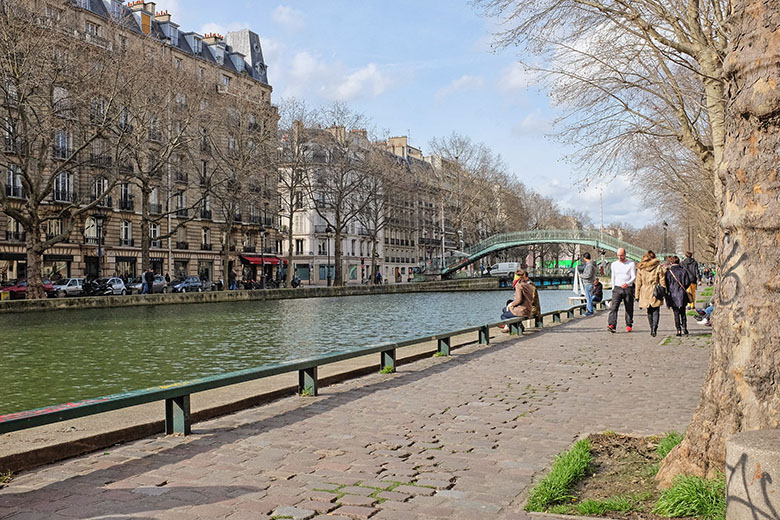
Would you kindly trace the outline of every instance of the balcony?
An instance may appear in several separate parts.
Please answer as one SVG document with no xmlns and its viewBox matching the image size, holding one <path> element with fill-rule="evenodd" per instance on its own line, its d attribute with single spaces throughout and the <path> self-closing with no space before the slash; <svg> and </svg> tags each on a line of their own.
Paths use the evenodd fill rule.
<svg viewBox="0 0 780 520">
<path fill-rule="evenodd" d="M 123 173 L 133 173 L 134 171 L 134 167 L 132 163 L 133 162 L 121 162 L 119 165 L 119 171 Z"/>
<path fill-rule="evenodd" d="M 201 209 L 200 214 L 200 218 L 209 220 L 212 219 L 212 212 L 211 210 Z"/>
<path fill-rule="evenodd" d="M 177 241 L 175 244 L 175 248 L 181 250 L 188 250 L 189 248 L 189 242 Z"/>
<path fill-rule="evenodd" d="M 243 252 L 248 253 L 255 253 L 257 250 L 256 246 L 252 245 L 245 245 L 243 248 Z"/>
<path fill-rule="evenodd" d="M 103 243 L 104 242 L 98 238 L 100 237 L 94 236 L 85 236 L 84 239 L 84 243 L 88 245 L 99 245 Z"/>
<path fill-rule="evenodd" d="M 26 232 L 18 232 L 6 231 L 6 241 L 19 242 L 26 242 Z"/>
<path fill-rule="evenodd" d="M 47 233 L 46 236 L 46 240 L 52 240 L 60 234 L 58 233 Z M 59 241 L 58 243 L 70 243 L 69 237 Z"/>
<path fill-rule="evenodd" d="M 69 158 L 75 151 L 71 148 L 54 145 L 52 153 L 54 159 L 65 160 Z"/>
<path fill-rule="evenodd" d="M 6 185 L 6 196 L 13 198 L 24 198 L 25 196 L 23 186 L 18 186 Z"/>
<path fill-rule="evenodd" d="M 358 234 L 364 236 L 371 236 L 372 234 L 370 230 L 369 229 L 363 228 L 362 227 L 358 229 Z"/>
<path fill-rule="evenodd" d="M 204 243 L 205 244 L 201 244 L 200 249 L 204 251 L 211 251 L 212 249 L 212 244 L 208 244 Z"/>
<path fill-rule="evenodd" d="M 27 151 L 27 147 L 25 142 L 19 139 L 15 140 L 9 137 L 4 137 L 4 154 L 26 155 Z"/>
<path fill-rule="evenodd" d="M 261 216 L 257 215 L 250 215 L 249 218 L 249 223 L 256 224 L 261 224 L 263 220 Z"/>
<path fill-rule="evenodd" d="M 175 172 L 174 177 L 175 182 L 187 183 L 188 181 L 188 174 L 185 172 Z"/>
<path fill-rule="evenodd" d="M 188 218 L 189 216 L 189 209 L 185 208 L 181 208 L 176 210 L 176 216 L 179 217 L 184 218 Z"/>
<path fill-rule="evenodd" d="M 234 216 L 234 221 L 237 222 L 243 222 L 243 218 L 241 213 L 235 213 Z"/>
<path fill-rule="evenodd" d="M 157 215 L 162 214 L 162 204 L 156 203 L 149 203 L 149 211 L 151 214 L 155 214 Z"/>
<path fill-rule="evenodd" d="M 67 203 L 72 203 L 76 202 L 76 195 L 73 191 L 67 190 L 63 190 L 55 189 L 52 197 L 54 202 Z"/>
<path fill-rule="evenodd" d="M 120 246 L 123 246 L 134 247 L 134 239 L 130 238 L 120 238 L 119 243 Z"/>
<path fill-rule="evenodd" d="M 150 241 L 150 247 L 155 248 L 162 248 L 162 240 L 156 239 L 154 239 Z"/>
<path fill-rule="evenodd" d="M 120 199 L 119 202 L 119 210 L 124 211 L 134 211 L 134 203 L 133 199 L 127 198 L 125 199 Z"/>
<path fill-rule="evenodd" d="M 333 230 L 327 225 L 315 225 L 314 228 L 314 232 L 317 233 L 328 233 L 329 228 L 330 229 L 330 233 L 333 233 Z"/>
<path fill-rule="evenodd" d="M 109 208 L 113 208 L 113 201 L 111 196 L 108 196 L 103 198 L 99 201 L 97 205 L 98 207 Z M 90 198 L 90 202 L 94 202 L 98 198 L 94 195 L 93 194 Z"/>
<path fill-rule="evenodd" d="M 102 168 L 109 168 L 113 164 L 113 160 L 111 156 L 103 154 L 90 153 L 90 157 L 88 163 L 90 166 Z"/>
</svg>

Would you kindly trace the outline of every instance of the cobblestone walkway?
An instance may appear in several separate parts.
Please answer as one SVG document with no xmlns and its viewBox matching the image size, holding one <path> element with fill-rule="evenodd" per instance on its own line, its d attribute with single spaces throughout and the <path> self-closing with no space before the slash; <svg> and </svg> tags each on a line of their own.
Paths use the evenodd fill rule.
<svg viewBox="0 0 780 520">
<path fill-rule="evenodd" d="M 517 339 L 490 346 L 469 346 L 456 350 L 450 359 L 433 358 L 400 367 L 397 374 L 376 374 L 323 389 L 317 398 L 290 398 L 212 421 L 195 424 L 193 436 L 151 438 L 17 475 L 0 493 L 0 518 L 27 519 L 97 518 L 102 519 L 246 519 L 284 518 L 303 519 L 526 519 L 521 506 L 533 477 L 546 469 L 554 457 L 582 434 L 604 430 L 641 434 L 684 431 L 695 407 L 709 352 L 706 338 L 694 335 L 684 340 L 653 338 L 646 331 L 612 334 L 606 331 L 604 313 Z"/>
</svg>

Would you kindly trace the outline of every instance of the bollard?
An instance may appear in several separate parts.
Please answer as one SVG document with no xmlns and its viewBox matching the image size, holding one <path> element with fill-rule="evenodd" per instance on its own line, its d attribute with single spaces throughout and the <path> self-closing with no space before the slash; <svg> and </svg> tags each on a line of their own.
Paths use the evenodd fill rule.
<svg viewBox="0 0 780 520">
<path fill-rule="evenodd" d="M 543 328 L 543 322 L 544 318 L 542 317 L 535 317 L 534 320 L 534 328 L 539 328 L 537 329 Z"/>
<path fill-rule="evenodd" d="M 484 344 L 486 345 L 490 343 L 489 326 L 485 325 L 479 328 L 479 344 Z"/>
<path fill-rule="evenodd" d="M 727 503 L 726 520 L 748 520 L 777 518 L 780 510 L 780 430 L 774 430 L 756 430 L 737 433 L 728 438 L 726 442 L 726 497 Z"/>
<path fill-rule="evenodd" d="M 524 327 L 521 320 L 517 322 L 509 324 L 510 330 L 509 334 L 512 335 L 522 335 L 524 328 Z"/>
<path fill-rule="evenodd" d="M 561 314 L 560 312 L 556 312 L 552 314 L 553 319 L 553 323 L 561 323 Z"/>
<path fill-rule="evenodd" d="M 573 319 L 575 315 L 574 310 L 572 309 L 568 309 L 567 312 L 567 319 Z"/>
</svg>

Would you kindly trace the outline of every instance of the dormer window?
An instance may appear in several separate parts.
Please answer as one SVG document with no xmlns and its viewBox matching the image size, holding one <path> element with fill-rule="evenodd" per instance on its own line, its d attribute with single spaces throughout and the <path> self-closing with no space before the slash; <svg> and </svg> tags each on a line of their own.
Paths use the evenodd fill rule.
<svg viewBox="0 0 780 520">
<path fill-rule="evenodd" d="M 230 79 L 230 77 L 226 75 L 222 75 L 222 85 L 226 86 L 227 88 L 230 84 L 231 77 Z"/>
</svg>

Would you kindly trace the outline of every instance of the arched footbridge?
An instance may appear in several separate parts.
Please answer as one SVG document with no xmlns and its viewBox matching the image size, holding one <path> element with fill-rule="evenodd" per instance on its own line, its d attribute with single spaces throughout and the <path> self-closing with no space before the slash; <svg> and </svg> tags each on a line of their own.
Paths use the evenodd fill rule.
<svg viewBox="0 0 780 520">
<path fill-rule="evenodd" d="M 622 241 L 599 231 L 589 230 L 554 230 L 536 230 L 496 234 L 463 250 L 463 255 L 452 256 L 444 259 L 444 264 L 440 271 L 442 276 L 446 276 L 475 262 L 486 256 L 505 249 L 521 246 L 546 243 L 577 244 L 590 246 L 615 252 L 620 248 L 624 248 L 629 259 L 639 261 L 647 250 Z"/>
</svg>

